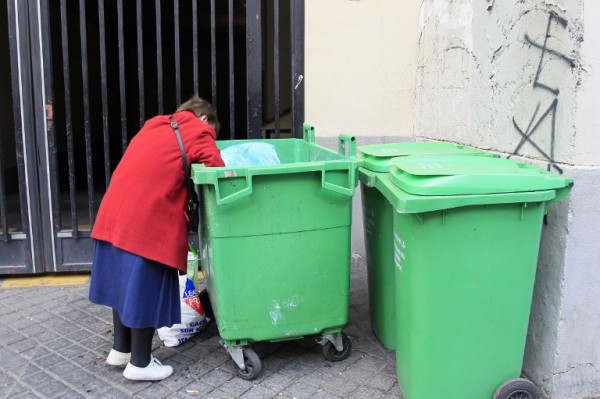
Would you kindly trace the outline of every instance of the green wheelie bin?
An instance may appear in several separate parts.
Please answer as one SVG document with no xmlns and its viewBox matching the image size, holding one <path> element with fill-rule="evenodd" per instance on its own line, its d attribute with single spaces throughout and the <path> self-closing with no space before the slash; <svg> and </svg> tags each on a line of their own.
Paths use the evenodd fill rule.
<svg viewBox="0 0 600 399">
<path fill-rule="evenodd" d="M 372 329 L 376 337 L 384 347 L 390 350 L 396 350 L 396 329 L 393 236 L 393 209 L 390 203 L 376 188 L 372 177 L 378 174 L 387 174 L 396 158 L 414 155 L 465 155 L 498 156 L 494 154 L 463 145 L 444 142 L 400 142 L 395 143 L 363 145 L 358 148 L 361 165 L 358 172 L 359 177 L 362 203 L 364 237 L 366 250 L 370 315 Z"/>
<path fill-rule="evenodd" d="M 338 153 L 315 143 L 314 127 L 305 124 L 304 139 L 278 139 L 252 140 L 273 144 L 281 163 L 276 165 L 210 168 L 197 164 L 192 165 L 192 176 L 200 202 L 199 255 L 209 298 L 223 345 L 238 367 L 239 377 L 252 380 L 261 372 L 261 360 L 249 345 L 261 341 L 282 341 L 314 336 L 323 347 L 323 354 L 328 360 L 337 361 L 347 357 L 351 349 L 350 339 L 341 331 L 348 321 L 352 200 L 357 183 L 356 172 L 355 142 L 353 137 L 340 135 Z M 217 141 L 217 146 L 222 149 L 250 140 Z"/>
<path fill-rule="evenodd" d="M 543 219 L 549 204 L 563 199 L 572 188 L 573 180 L 529 165 L 506 159 L 474 156 L 436 157 L 413 156 L 396 160 L 388 175 L 376 175 L 375 184 L 394 208 L 394 252 L 397 318 L 397 374 L 400 387 L 406 399 L 507 399 L 517 397 L 534 399 L 539 397 L 539 391 L 533 383 L 520 377 L 532 297 Z"/>
</svg>

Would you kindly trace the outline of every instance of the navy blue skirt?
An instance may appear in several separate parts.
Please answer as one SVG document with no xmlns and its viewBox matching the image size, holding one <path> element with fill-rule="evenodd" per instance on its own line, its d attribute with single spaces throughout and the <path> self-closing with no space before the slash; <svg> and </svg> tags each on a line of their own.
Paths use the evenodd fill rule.
<svg viewBox="0 0 600 399">
<path fill-rule="evenodd" d="M 160 263 L 146 259 L 118 248 L 109 243 L 96 240 L 92 268 L 89 297 L 91 302 L 113 308 L 117 311 L 123 325 L 132 328 L 152 328 L 168 327 L 181 322 L 179 283 L 179 274 L 178 270 Z"/>
</svg>

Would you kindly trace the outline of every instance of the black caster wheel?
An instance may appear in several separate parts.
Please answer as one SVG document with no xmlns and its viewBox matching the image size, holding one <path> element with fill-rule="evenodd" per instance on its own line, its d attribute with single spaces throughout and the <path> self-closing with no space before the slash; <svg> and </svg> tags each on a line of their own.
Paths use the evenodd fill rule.
<svg viewBox="0 0 600 399">
<path fill-rule="evenodd" d="M 537 386 L 527 379 L 521 378 L 516 378 L 514 379 L 508 380 L 499 386 L 494 394 L 493 399 L 541 399 L 541 394 Z"/>
<path fill-rule="evenodd" d="M 351 351 L 351 343 L 350 339 L 346 334 L 342 333 L 342 340 L 343 348 L 341 351 L 337 351 L 336 347 L 329 341 L 324 344 L 322 349 L 324 357 L 328 360 L 333 361 L 340 361 L 346 359 L 349 355 Z"/>
<path fill-rule="evenodd" d="M 243 350 L 244 362 L 246 366 L 245 369 L 238 369 L 238 375 L 242 378 L 246 380 L 252 380 L 256 378 L 260 373 L 262 368 L 261 361 L 259 357 L 252 349 L 247 348 Z"/>
</svg>

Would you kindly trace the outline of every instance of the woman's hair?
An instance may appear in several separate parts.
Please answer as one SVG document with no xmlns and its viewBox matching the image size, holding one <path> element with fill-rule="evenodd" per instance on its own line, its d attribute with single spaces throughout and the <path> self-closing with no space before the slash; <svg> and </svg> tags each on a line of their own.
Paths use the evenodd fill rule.
<svg viewBox="0 0 600 399">
<path fill-rule="evenodd" d="M 188 100 L 183 103 L 177 108 L 176 112 L 187 111 L 191 111 L 199 118 L 205 115 L 207 119 L 207 123 L 211 125 L 215 130 L 218 135 L 220 128 L 220 123 L 218 119 L 217 113 L 214 107 L 206 100 L 197 96 L 193 96 Z"/>
</svg>

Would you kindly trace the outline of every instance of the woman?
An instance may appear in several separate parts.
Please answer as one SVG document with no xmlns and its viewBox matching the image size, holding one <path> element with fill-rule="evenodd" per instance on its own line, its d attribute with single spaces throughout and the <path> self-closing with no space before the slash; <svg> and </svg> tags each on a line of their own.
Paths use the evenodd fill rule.
<svg viewBox="0 0 600 399">
<path fill-rule="evenodd" d="M 106 360 L 110 366 L 126 367 L 122 375 L 131 380 L 159 381 L 172 374 L 174 368 L 162 364 L 151 355 L 152 339 L 156 328 L 180 323 L 180 299 L 178 274 L 187 272 L 187 226 L 185 177 L 181 153 L 170 117 L 174 119 L 178 126 L 188 163 L 202 163 L 206 166 L 225 166 L 215 142 L 220 126 L 216 112 L 210 103 L 198 97 L 193 97 L 178 107 L 176 114 L 159 116 L 149 119 L 130 143 L 112 176 L 110 184 L 101 203 L 91 236 L 96 241 L 92 269 L 89 298 L 94 303 L 112 307 L 114 327 L 114 339 L 113 346 Z"/>
</svg>

